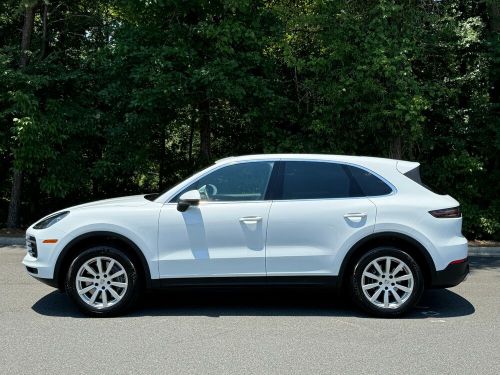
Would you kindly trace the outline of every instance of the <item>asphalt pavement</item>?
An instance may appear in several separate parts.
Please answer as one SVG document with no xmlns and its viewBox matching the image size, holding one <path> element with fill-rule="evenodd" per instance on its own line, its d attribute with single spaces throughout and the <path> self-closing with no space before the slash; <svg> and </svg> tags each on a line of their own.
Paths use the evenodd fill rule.
<svg viewBox="0 0 500 375">
<path fill-rule="evenodd" d="M 65 295 L 29 277 L 20 263 L 24 253 L 23 247 L 0 247 L 0 374 L 185 374 L 480 374 L 500 374 L 500 257 L 471 257 L 471 273 L 467 281 L 452 289 L 427 291 L 416 309 L 406 317 L 399 319 L 378 319 L 365 316 L 347 302 L 326 291 L 306 289 L 221 289 L 182 290 L 147 294 L 136 309 L 127 316 L 116 318 L 88 318 L 80 314 Z"/>
</svg>

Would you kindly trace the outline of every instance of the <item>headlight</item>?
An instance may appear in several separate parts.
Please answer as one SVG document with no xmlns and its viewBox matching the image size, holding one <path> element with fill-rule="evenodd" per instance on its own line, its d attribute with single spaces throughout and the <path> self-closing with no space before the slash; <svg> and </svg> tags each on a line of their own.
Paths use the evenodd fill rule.
<svg viewBox="0 0 500 375">
<path fill-rule="evenodd" d="M 63 211 L 50 216 L 35 224 L 33 228 L 36 229 L 44 229 L 49 227 L 53 225 L 61 220 L 69 214 L 69 211 Z"/>
</svg>

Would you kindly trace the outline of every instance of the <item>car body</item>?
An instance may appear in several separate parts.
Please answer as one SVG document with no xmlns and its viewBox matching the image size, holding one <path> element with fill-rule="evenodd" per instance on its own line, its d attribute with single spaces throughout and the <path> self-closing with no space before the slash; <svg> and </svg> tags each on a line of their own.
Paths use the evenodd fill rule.
<svg viewBox="0 0 500 375">
<path fill-rule="evenodd" d="M 91 283 L 88 277 L 98 279 L 93 273 L 107 264 L 112 268 L 119 264 L 112 254 L 107 258 L 106 250 L 124 254 L 142 286 L 153 288 L 186 285 L 297 284 L 339 286 L 356 294 L 355 277 L 359 278 L 358 302 L 363 305 L 362 291 L 368 286 L 380 291 L 386 301 L 376 298 L 378 305 L 361 306 L 380 317 L 403 314 L 416 303 L 424 287 L 449 287 L 460 283 L 468 274 L 467 243 L 461 232 L 462 220 L 457 201 L 450 196 L 435 194 L 420 182 L 419 163 L 398 160 L 369 157 L 330 155 L 271 154 L 230 157 L 219 161 L 158 196 L 140 195 L 93 202 L 65 209 L 42 219 L 26 230 L 28 252 L 23 262 L 29 274 L 59 289 L 74 291 L 76 301 L 84 311 L 96 315 L 119 313 L 119 302 L 107 309 L 102 299 L 111 297 L 108 292 L 100 292 L 103 297 L 94 297 L 93 306 L 88 300 L 101 285 Z M 378 275 L 376 279 L 367 279 L 386 259 L 389 272 L 401 261 L 398 278 L 411 278 L 411 289 L 407 280 L 401 288 L 411 290 L 411 303 L 396 303 L 405 293 L 398 289 L 394 292 L 389 275 Z M 76 272 L 73 263 L 87 250 L 99 251 L 100 246 L 105 258 L 92 258 Z M 360 260 L 373 252 L 381 256 L 374 262 L 360 274 Z M 76 293 L 73 288 L 76 281 L 71 279 L 71 272 L 84 281 Z M 88 288 L 86 303 L 80 303 L 77 294 Z M 100 282 L 114 283 L 112 279 L 105 279 L 100 272 Z M 388 283 L 388 290 L 374 284 Z M 373 295 L 368 292 L 365 296 L 369 300 Z M 89 265 L 93 272 L 84 271 Z"/>
</svg>

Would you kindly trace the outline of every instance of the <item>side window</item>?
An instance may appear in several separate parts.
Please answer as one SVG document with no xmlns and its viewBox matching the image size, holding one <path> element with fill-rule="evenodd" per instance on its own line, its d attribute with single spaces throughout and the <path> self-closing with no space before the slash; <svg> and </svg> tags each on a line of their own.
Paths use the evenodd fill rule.
<svg viewBox="0 0 500 375">
<path fill-rule="evenodd" d="M 362 191 L 364 196 L 378 196 L 390 194 L 392 192 L 392 188 L 379 178 L 371 173 L 367 171 L 357 167 L 351 166 L 346 165 L 345 168 L 347 168 L 348 172 L 355 181 Z"/>
<path fill-rule="evenodd" d="M 282 199 L 310 199 L 333 198 L 355 197 L 364 196 L 358 186 L 348 175 L 343 165 L 334 163 L 325 162 L 289 161 L 285 163 L 283 182 L 283 190 Z"/>
<path fill-rule="evenodd" d="M 385 195 L 389 194 L 393 191 L 386 183 L 376 176 L 364 169 L 349 165 L 326 162 L 289 161 L 285 163 L 283 182 L 283 188 L 282 199 L 312 199 L 341 198 Z"/>
<path fill-rule="evenodd" d="M 199 190 L 202 200 L 211 201 L 240 201 L 263 200 L 267 189 L 273 167 L 274 162 L 249 162 L 247 163 L 240 163 L 223 167 L 201 178 L 180 192 L 172 201 L 176 202 L 183 193 L 190 190 Z"/>
</svg>

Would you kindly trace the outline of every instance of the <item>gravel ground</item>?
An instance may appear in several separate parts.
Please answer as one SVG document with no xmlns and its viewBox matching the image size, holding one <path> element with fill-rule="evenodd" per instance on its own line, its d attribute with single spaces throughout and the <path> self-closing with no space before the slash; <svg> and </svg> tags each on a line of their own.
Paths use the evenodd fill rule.
<svg viewBox="0 0 500 375">
<path fill-rule="evenodd" d="M 467 281 L 452 289 L 427 291 L 418 307 L 406 318 L 387 320 L 367 317 L 345 302 L 321 290 L 245 289 L 221 290 L 189 290 L 149 294 L 145 296 L 136 310 L 126 317 L 107 319 L 86 318 L 75 309 L 66 296 L 27 276 L 20 262 L 25 251 L 20 247 L 0 247 L 0 374 L 84 374 L 183 374 L 240 374 L 330 374 L 334 373 L 405 374 L 500 374 L 500 257 L 471 257 L 472 272 Z"/>
</svg>

